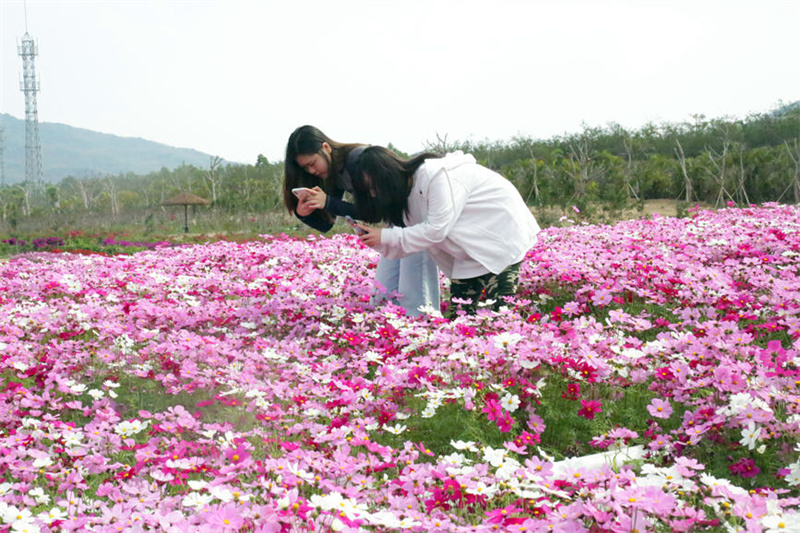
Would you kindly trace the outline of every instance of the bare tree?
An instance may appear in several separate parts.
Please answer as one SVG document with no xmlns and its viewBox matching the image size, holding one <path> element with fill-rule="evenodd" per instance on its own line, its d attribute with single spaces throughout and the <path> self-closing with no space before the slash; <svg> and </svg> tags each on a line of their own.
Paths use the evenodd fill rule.
<svg viewBox="0 0 800 533">
<path fill-rule="evenodd" d="M 623 140 L 623 144 L 626 152 L 627 165 L 624 174 L 624 178 L 625 184 L 628 190 L 638 202 L 639 199 L 639 183 L 637 179 L 635 187 L 631 184 L 631 177 L 635 175 L 633 159 L 633 141 L 630 136 L 626 136 Z"/>
<path fill-rule="evenodd" d="M 23 194 L 23 201 L 21 205 L 22 211 L 22 216 L 29 216 L 31 213 L 31 186 L 27 182 L 22 185 L 15 185 L 16 188 L 20 190 Z"/>
<path fill-rule="evenodd" d="M 715 207 L 719 207 L 727 199 L 734 202 L 739 201 L 749 205 L 748 196 L 746 192 L 744 179 L 745 175 L 741 145 L 731 142 L 727 130 L 722 139 L 722 147 L 720 151 L 707 147 L 706 152 L 710 165 L 705 168 L 706 172 L 713 178 L 718 188 L 717 197 L 715 201 Z M 738 172 L 729 167 L 729 160 L 735 151 L 739 151 L 740 161 Z"/>
<path fill-rule="evenodd" d="M 538 169 L 539 163 L 534 154 L 532 147 L 529 150 L 533 167 L 532 186 L 531 190 L 528 195 L 526 199 L 526 205 L 528 202 L 532 193 L 538 200 L 540 198 L 540 194 L 538 186 Z"/>
<path fill-rule="evenodd" d="M 686 203 L 692 203 L 693 191 L 692 184 L 687 169 L 687 160 L 683 149 L 679 139 L 676 138 L 677 149 L 675 149 L 675 153 L 682 171 L 684 182 L 685 195 L 684 199 Z"/>
<path fill-rule="evenodd" d="M 111 211 L 113 215 L 119 214 L 119 208 L 118 191 L 116 181 L 110 176 L 103 181 L 103 190 L 108 196 L 110 204 Z"/>
<path fill-rule="evenodd" d="M 750 204 L 745 185 L 746 172 L 744 165 L 744 149 L 739 143 L 735 146 L 738 150 L 739 162 L 738 175 L 737 194 L 746 206 Z"/>
<path fill-rule="evenodd" d="M 216 203 L 217 199 L 217 189 L 221 182 L 221 176 L 217 174 L 217 170 L 223 160 L 218 156 L 213 156 L 210 158 L 209 169 L 204 174 L 204 180 L 210 185 L 212 200 L 211 198 L 212 203 Z"/>
<path fill-rule="evenodd" d="M 86 211 L 92 211 L 100 192 L 96 186 L 98 182 L 96 178 L 89 179 L 84 178 L 80 179 L 76 179 L 74 183 L 77 189 L 84 207 Z"/>
<path fill-rule="evenodd" d="M 447 139 L 447 133 L 443 137 L 438 133 L 436 133 L 436 142 L 426 141 L 424 144 L 426 151 L 437 153 L 447 153 L 452 152 L 458 149 L 458 145 L 455 143 L 449 143 Z"/>
<path fill-rule="evenodd" d="M 592 149 L 587 136 L 569 144 L 569 166 L 566 171 L 574 181 L 574 189 L 573 198 L 579 199 L 586 195 L 589 184 L 601 177 L 603 173 L 603 169 L 595 165 L 592 156 Z"/>
<path fill-rule="evenodd" d="M 790 144 L 786 141 L 783 141 L 788 154 L 794 164 L 794 172 L 791 181 L 778 200 L 779 201 L 790 188 L 793 190 L 794 203 L 796 204 L 800 203 L 800 141 L 794 138 L 792 144 Z"/>
</svg>

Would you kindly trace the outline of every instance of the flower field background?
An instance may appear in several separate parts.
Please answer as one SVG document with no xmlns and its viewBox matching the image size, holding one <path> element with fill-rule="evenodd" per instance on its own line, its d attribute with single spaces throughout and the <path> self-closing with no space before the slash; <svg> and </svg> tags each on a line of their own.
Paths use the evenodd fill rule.
<svg viewBox="0 0 800 533">
<path fill-rule="evenodd" d="M 498 313 L 486 310 L 449 321 L 437 313 L 410 319 L 390 303 L 376 308 L 369 303 L 377 255 L 351 235 L 299 238 L 266 235 L 258 242 L 166 245 L 126 256 L 37 252 L 18 255 L 0 265 L 0 531 L 155 531 L 178 532 L 263 531 L 507 531 L 546 532 L 800 531 L 800 208 L 770 204 L 758 207 L 693 212 L 691 218 L 650 217 L 609 226 L 587 224 L 545 230 L 523 264 L 519 297 Z M 608 451 L 606 463 L 579 458 Z M 634 449 L 636 460 L 622 461 Z"/>
</svg>

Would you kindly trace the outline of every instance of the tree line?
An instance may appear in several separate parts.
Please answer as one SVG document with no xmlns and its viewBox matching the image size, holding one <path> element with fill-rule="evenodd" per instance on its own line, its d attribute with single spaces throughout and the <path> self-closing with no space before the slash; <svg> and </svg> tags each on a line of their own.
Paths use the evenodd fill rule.
<svg viewBox="0 0 800 533">
<path fill-rule="evenodd" d="M 502 173 L 516 186 L 529 206 L 542 208 L 575 206 L 586 211 L 597 205 L 617 209 L 650 199 L 677 199 L 689 205 L 699 202 L 717 207 L 733 201 L 738 205 L 767 202 L 800 203 L 800 105 L 794 104 L 772 113 L 752 115 L 744 119 L 710 119 L 698 114 L 691 122 L 652 124 L 630 131 L 615 123 L 602 127 L 583 126 L 582 131 L 542 140 L 520 137 L 504 142 L 449 142 L 445 136 L 427 143 L 427 150 L 450 151 L 457 149 L 474 154 L 480 163 Z M 202 169 L 188 164 L 143 175 L 131 174 L 67 177 L 40 190 L 26 183 L 0 187 L 0 217 L 7 222 L 38 215 L 88 213 L 113 215 L 156 208 L 178 193 L 189 192 L 210 200 L 214 209 L 227 213 L 256 213 L 282 210 L 283 162 L 270 162 L 260 154 L 252 165 L 225 164 L 216 156 Z"/>
<path fill-rule="evenodd" d="M 446 138 L 429 144 L 431 148 L 446 147 L 472 153 L 484 164 L 498 170 L 516 185 L 530 206 L 572 206 L 585 207 L 598 204 L 614 208 L 650 199 L 677 199 L 689 205 L 699 202 L 716 207 L 732 202 L 740 205 L 768 202 L 800 203 L 800 105 L 792 105 L 776 113 L 754 115 L 742 120 L 720 119 L 707 120 L 703 115 L 693 116 L 693 121 L 676 124 L 649 124 L 637 130 L 630 131 L 617 124 L 600 127 L 585 127 L 580 132 L 544 140 L 537 140 L 521 137 L 505 143 L 452 143 L 449 147 Z"/>
</svg>

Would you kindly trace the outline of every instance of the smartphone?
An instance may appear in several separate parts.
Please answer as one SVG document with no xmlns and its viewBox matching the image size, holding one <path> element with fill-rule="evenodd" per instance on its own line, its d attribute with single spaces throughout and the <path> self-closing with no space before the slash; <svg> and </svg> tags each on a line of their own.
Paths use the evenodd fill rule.
<svg viewBox="0 0 800 533">
<path fill-rule="evenodd" d="M 344 217 L 348 223 L 352 228 L 355 233 L 360 236 L 365 234 L 365 231 L 359 227 L 357 225 L 353 218 L 348 215 Z"/>
<path fill-rule="evenodd" d="M 293 187 L 292 192 L 298 199 L 302 199 L 306 196 L 311 192 L 311 189 L 300 187 L 302 188 L 294 188 Z"/>
</svg>

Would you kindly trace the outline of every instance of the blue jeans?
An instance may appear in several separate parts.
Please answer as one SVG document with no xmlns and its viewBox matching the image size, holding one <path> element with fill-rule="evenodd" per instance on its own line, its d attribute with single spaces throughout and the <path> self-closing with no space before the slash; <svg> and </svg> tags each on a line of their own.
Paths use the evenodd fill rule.
<svg viewBox="0 0 800 533">
<path fill-rule="evenodd" d="M 404 308 L 409 316 L 417 316 L 421 314 L 418 307 L 429 306 L 437 311 L 440 309 L 439 278 L 438 270 L 428 253 L 423 251 L 398 259 L 393 260 L 381 258 L 376 269 L 375 280 L 378 286 L 376 294 L 371 299 L 372 304 L 376 305 L 389 298 L 398 305 Z"/>
</svg>

